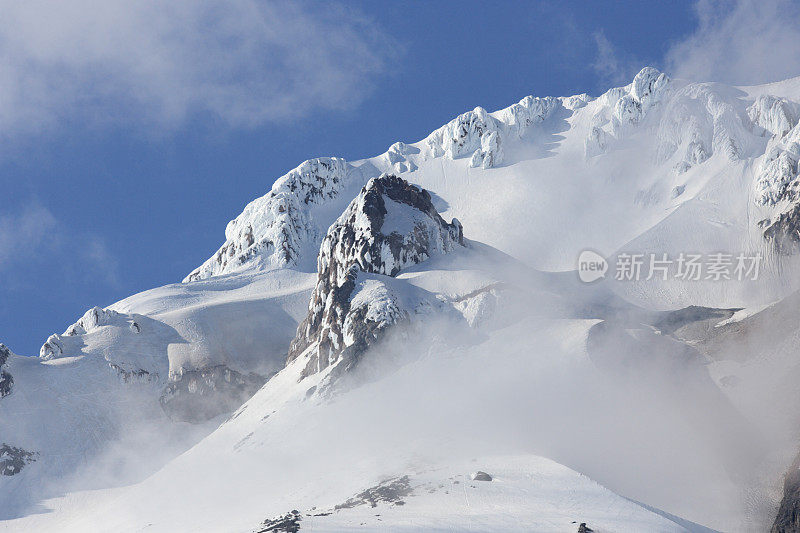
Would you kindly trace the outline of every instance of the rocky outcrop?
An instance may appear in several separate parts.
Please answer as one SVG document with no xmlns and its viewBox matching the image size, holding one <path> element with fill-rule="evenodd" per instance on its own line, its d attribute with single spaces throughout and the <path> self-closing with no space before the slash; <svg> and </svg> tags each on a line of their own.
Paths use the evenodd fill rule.
<svg viewBox="0 0 800 533">
<path fill-rule="evenodd" d="M 330 229 L 323 241 L 319 252 L 317 282 L 310 301 L 308 315 L 299 326 L 288 355 L 289 363 L 308 350 L 310 359 L 305 375 L 318 372 L 343 359 L 351 364 L 392 325 L 407 319 L 414 304 L 410 304 L 381 277 L 394 277 L 404 268 L 464 245 L 462 228 L 458 220 L 446 223 L 433 206 L 430 194 L 398 177 L 388 175 L 370 180 Z"/>
<path fill-rule="evenodd" d="M 11 393 L 14 382 L 13 378 L 6 368 L 7 361 L 11 355 L 11 352 L 4 344 L 0 343 L 0 398 L 7 396 Z"/>
<path fill-rule="evenodd" d="M 783 99 L 763 95 L 748 109 L 755 131 L 765 136 L 770 135 L 765 154 L 756 174 L 755 192 L 756 202 L 772 213 L 770 217 L 759 222 L 765 238 L 773 243 L 779 253 L 795 253 L 800 246 L 800 168 L 797 164 L 800 160 L 800 123 L 798 123 L 798 106 Z"/>
<path fill-rule="evenodd" d="M 20 473 L 25 466 L 35 461 L 38 457 L 38 453 L 29 451 L 3 443 L 0 446 L 0 475 L 5 476 L 12 476 Z"/>
<path fill-rule="evenodd" d="M 769 143 L 766 153 L 758 170 L 756 185 L 756 198 L 761 205 L 774 206 L 784 201 L 792 203 L 796 202 L 798 198 L 798 160 L 800 160 L 800 125 L 796 123 L 787 133 L 780 137 L 773 137 Z"/>
<path fill-rule="evenodd" d="M 222 365 L 216 365 L 196 370 L 184 370 L 179 374 L 171 377 L 160 398 L 160 405 L 171 419 L 189 422 L 201 422 L 219 415 L 232 412 L 243 404 L 266 382 L 265 378 L 255 373 L 243 374 Z"/>
<path fill-rule="evenodd" d="M 771 529 L 771 533 L 795 533 L 800 531 L 800 456 L 797 457 L 792 465 L 784 480 L 784 490 L 783 497 Z"/>
</svg>

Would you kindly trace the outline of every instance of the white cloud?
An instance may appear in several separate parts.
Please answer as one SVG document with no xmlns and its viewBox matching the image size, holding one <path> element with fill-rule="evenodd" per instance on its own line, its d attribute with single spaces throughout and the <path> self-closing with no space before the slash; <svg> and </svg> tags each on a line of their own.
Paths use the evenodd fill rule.
<svg viewBox="0 0 800 533">
<path fill-rule="evenodd" d="M 348 109 L 358 104 L 370 92 L 375 76 L 386 73 L 395 54 L 393 41 L 354 9 L 319 3 L 265 2 L 254 0 L 173 0 L 165 3 L 152 0 L 65 0 L 60 2 L 0 0 L 0 130 L 5 134 L 49 127 L 63 120 L 92 121 L 137 120 L 168 127 L 181 126 L 192 113 L 209 113 L 231 127 L 246 127 L 306 114 L 319 109 Z"/>
<path fill-rule="evenodd" d="M 0 213 L 0 271 L 13 261 L 26 258 L 44 249 L 50 249 L 55 245 L 53 234 L 58 226 L 55 218 L 49 210 L 37 204 L 30 204 L 13 213 Z"/>
<path fill-rule="evenodd" d="M 59 264 L 58 271 L 69 273 L 73 280 L 77 277 L 88 280 L 99 281 L 114 288 L 119 285 L 119 263 L 100 236 L 90 232 L 74 232 L 66 229 L 65 225 L 55 217 L 50 210 L 33 200 L 12 210 L 0 212 L 0 276 L 7 283 L 10 277 L 18 277 L 26 272 L 30 266 L 51 262 Z"/>
<path fill-rule="evenodd" d="M 781 80 L 800 75 L 800 23 L 800 5 L 790 0 L 700 0 L 695 7 L 699 25 L 694 33 L 671 47 L 666 56 L 667 70 L 674 76 L 697 81 L 717 81 L 737 85 L 758 84 Z"/>
<path fill-rule="evenodd" d="M 596 47 L 596 56 L 592 67 L 597 74 L 602 84 L 607 87 L 625 85 L 629 83 L 635 75 L 645 64 L 641 61 L 634 58 L 629 54 L 625 54 L 616 49 L 606 36 L 603 31 L 598 31 L 593 34 Z"/>
</svg>

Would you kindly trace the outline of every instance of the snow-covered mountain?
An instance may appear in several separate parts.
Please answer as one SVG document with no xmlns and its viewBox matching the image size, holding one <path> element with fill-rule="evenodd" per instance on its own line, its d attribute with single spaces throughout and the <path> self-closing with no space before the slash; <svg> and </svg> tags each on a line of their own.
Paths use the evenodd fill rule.
<svg viewBox="0 0 800 533">
<path fill-rule="evenodd" d="M 153 289 L 103 308 L 94 307 L 61 334 L 50 335 L 36 359 L 16 356 L 0 345 L 0 462 L 10 474 L 0 478 L 0 529 L 60 530 L 249 531 L 382 529 L 578 531 L 581 523 L 596 531 L 762 530 L 773 522 L 781 497 L 782 477 L 800 446 L 794 389 L 800 244 L 800 78 L 754 88 L 687 82 L 646 67 L 628 84 L 598 96 L 530 97 L 491 114 L 480 107 L 459 116 L 417 143 L 395 143 L 382 155 L 354 162 L 332 157 L 310 159 L 280 178 L 227 226 L 221 248 L 180 283 Z M 674 275 L 674 263 L 662 275 L 615 280 L 614 261 L 625 254 L 678 256 L 683 253 L 759 256 L 759 276 L 687 279 Z M 589 248 L 608 261 L 606 280 L 583 285 L 574 271 L 580 253 Z"/>
</svg>

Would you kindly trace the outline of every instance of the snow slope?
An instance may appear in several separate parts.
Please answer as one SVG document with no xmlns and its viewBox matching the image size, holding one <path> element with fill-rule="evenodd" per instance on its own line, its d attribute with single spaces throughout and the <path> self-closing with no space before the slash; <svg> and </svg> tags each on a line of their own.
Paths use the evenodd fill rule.
<svg viewBox="0 0 800 533">
<path fill-rule="evenodd" d="M 298 508 L 303 516 L 303 529 L 338 532 L 355 528 L 388 530 L 577 531 L 577 522 L 586 522 L 597 531 L 703 531 L 629 501 L 565 467 L 537 456 L 533 450 L 547 451 L 595 433 L 592 426 L 584 425 L 583 406 L 568 399 L 574 392 L 602 375 L 591 372 L 583 340 L 594 321 L 534 320 L 498 330 L 492 337 L 495 349 L 444 350 L 420 355 L 387 375 L 372 368 L 364 374 L 378 377 L 339 394 L 333 402 L 309 392 L 325 377 L 320 373 L 297 382 L 305 362 L 298 358 L 272 380 L 212 435 L 140 484 L 118 490 L 77 493 L 44 503 L 50 513 L 8 522 L 6 527 L 67 531 L 97 528 L 120 531 L 144 529 L 154 530 L 255 531 L 263 521 Z M 412 493 L 381 503 L 348 507 L 348 502 L 371 487 L 406 476 Z M 610 442 L 597 441 L 598 467 L 609 460 Z M 531 359 L 528 336 L 518 334 L 523 331 L 535 331 L 539 357 Z M 479 469 L 495 477 L 491 482 L 471 481 L 468 476 Z M 708 457 L 697 456 L 698 477 L 709 473 Z M 495 350 L 515 334 L 520 340 L 513 350 Z M 451 416 L 465 417 L 464 425 L 441 424 Z M 618 460 L 639 447 L 633 442 L 626 450 L 616 450 Z M 500 415 L 513 403 L 521 415 Z M 592 398 L 605 386 L 599 383 L 585 397 Z M 445 391 L 432 385 L 452 380 Z M 477 392 L 488 388 L 494 392 L 490 398 Z M 595 421 L 598 427 L 611 420 L 606 416 Z M 667 432 L 645 438 L 669 438 Z M 531 440 L 516 438 L 520 430 Z M 598 405 L 596 413 L 608 412 Z"/>
<path fill-rule="evenodd" d="M 138 479 L 162 466 L 169 459 L 191 446 L 219 424 L 219 416 L 232 412 L 284 364 L 286 349 L 305 307 L 314 279 L 307 274 L 285 270 L 161 287 L 129 297 L 106 309 L 94 308 L 61 335 L 51 337 L 45 346 L 58 346 L 61 351 L 36 358 L 11 355 L 5 367 L 14 380 L 11 392 L 0 405 L 0 442 L 38 454 L 38 459 L 11 478 L 0 478 L 0 519 L 35 510 L 38 500 L 65 491 L 106 486 Z M 260 373 L 254 388 L 248 391 L 231 385 L 231 375 L 249 375 Z M 199 370 L 222 368 L 234 373 L 221 373 L 218 382 L 205 374 L 182 389 L 176 388 Z"/>
</svg>

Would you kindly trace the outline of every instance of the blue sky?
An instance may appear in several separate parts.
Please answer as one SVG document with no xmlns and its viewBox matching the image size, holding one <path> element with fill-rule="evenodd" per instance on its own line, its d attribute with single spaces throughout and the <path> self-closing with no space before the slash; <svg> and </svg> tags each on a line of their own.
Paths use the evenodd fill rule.
<svg viewBox="0 0 800 533">
<path fill-rule="evenodd" d="M 753 35 L 741 35 L 742 22 L 756 12 L 765 44 L 797 44 L 795 29 L 773 29 L 794 2 L 551 2 L 351 2 L 344 4 L 275 4 L 248 0 L 169 3 L 110 1 L 97 10 L 91 2 L 76 0 L 61 4 L 0 2 L 0 211 L 0 340 L 22 355 L 34 355 L 49 334 L 62 331 L 92 305 L 105 306 L 135 292 L 178 281 L 218 249 L 226 224 L 252 199 L 265 193 L 276 178 L 310 157 L 332 155 L 353 159 L 376 155 L 398 140 L 415 142 L 456 115 L 478 105 L 491 109 L 505 107 L 527 95 L 599 94 L 611 86 L 624 84 L 644 65 L 728 82 L 747 83 L 784 78 L 798 66 L 797 59 L 745 62 Z M 727 50 L 714 50 L 704 41 L 709 33 L 726 42 Z"/>
</svg>

